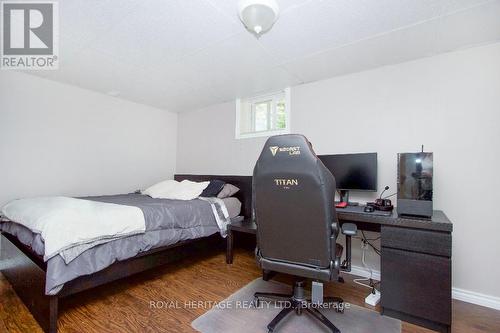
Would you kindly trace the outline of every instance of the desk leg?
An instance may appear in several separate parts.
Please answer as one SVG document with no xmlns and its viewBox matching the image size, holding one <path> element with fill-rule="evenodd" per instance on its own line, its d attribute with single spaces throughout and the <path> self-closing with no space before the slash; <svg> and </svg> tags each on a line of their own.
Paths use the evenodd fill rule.
<svg viewBox="0 0 500 333">
<path fill-rule="evenodd" d="M 226 244 L 227 242 L 226 255 L 226 264 L 232 264 L 233 262 L 233 234 L 232 230 L 228 230 L 227 235 Z"/>
</svg>

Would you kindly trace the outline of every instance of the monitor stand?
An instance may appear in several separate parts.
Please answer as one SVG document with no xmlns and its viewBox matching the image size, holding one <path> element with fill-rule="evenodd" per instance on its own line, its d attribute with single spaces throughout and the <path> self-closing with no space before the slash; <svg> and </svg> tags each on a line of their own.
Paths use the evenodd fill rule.
<svg viewBox="0 0 500 333">
<path fill-rule="evenodd" d="M 347 190 L 339 190 L 340 198 L 340 202 L 346 202 L 348 206 L 357 206 L 360 204 L 357 202 L 350 202 L 349 199 L 349 191 Z"/>
</svg>

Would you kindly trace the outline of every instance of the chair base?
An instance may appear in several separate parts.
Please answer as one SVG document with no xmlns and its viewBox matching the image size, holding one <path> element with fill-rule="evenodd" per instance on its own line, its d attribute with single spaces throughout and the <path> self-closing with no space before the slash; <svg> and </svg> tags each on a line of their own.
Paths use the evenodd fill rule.
<svg viewBox="0 0 500 333">
<path fill-rule="evenodd" d="M 267 326 L 268 332 L 273 333 L 276 327 L 290 312 L 295 311 L 297 315 L 301 315 L 303 311 L 307 312 L 330 329 L 331 333 L 341 333 L 339 329 L 331 322 L 317 309 L 318 305 L 314 304 L 308 299 L 305 298 L 304 293 L 304 281 L 295 281 L 293 289 L 293 294 L 266 293 L 258 292 L 254 293 L 254 303 L 258 308 L 261 299 L 265 299 L 283 302 L 285 306 L 271 322 Z M 328 304 L 333 304 L 336 312 L 343 313 L 342 299 L 338 297 L 325 297 L 323 305 Z"/>
</svg>

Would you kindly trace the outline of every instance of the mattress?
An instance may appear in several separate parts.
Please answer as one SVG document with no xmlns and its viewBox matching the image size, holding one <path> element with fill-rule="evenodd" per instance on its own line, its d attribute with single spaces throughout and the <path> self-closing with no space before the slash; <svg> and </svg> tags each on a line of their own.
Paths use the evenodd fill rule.
<svg viewBox="0 0 500 333">
<path fill-rule="evenodd" d="M 60 256 L 55 256 L 47 261 L 46 284 L 46 295 L 55 295 L 63 288 L 64 284 L 81 276 L 92 274 L 106 268 L 115 262 L 125 260 L 152 249 L 171 245 L 185 240 L 201 238 L 220 232 L 211 207 L 209 203 L 198 199 L 186 201 L 162 199 L 156 199 L 140 194 L 126 194 L 109 196 L 87 197 L 83 199 L 140 207 L 144 214 L 146 225 L 146 233 L 115 240 L 107 243 L 98 245 L 87 250 L 68 263 Z M 43 241 L 39 234 L 34 234 L 28 229 L 13 222 L 2 222 L 0 226 L 1 230 L 17 237 L 22 243 L 31 247 L 35 253 L 43 256 L 44 250 Z"/>
</svg>

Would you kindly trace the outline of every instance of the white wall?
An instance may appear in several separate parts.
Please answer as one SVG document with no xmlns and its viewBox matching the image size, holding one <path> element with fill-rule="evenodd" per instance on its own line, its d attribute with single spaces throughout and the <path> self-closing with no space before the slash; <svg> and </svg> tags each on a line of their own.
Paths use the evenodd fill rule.
<svg viewBox="0 0 500 333">
<path fill-rule="evenodd" d="M 423 143 L 427 151 L 434 151 L 434 208 L 443 210 L 454 223 L 453 242 L 453 287 L 500 297 L 498 256 L 500 252 L 500 214 L 498 192 L 500 185 L 499 169 L 500 163 L 500 44 L 494 44 L 340 77 L 295 87 L 291 91 L 292 132 L 305 134 L 313 144 L 317 154 L 353 152 L 379 152 L 379 190 L 387 183 L 394 191 L 396 187 L 396 156 L 398 152 L 417 151 Z M 265 139 L 234 139 L 234 103 L 230 102 L 179 115 L 177 172 L 250 175 Z M 364 201 L 374 199 L 375 193 L 352 198 Z M 379 267 L 378 259 L 373 255 L 368 259 L 375 268 Z M 359 250 L 353 253 L 359 265 Z"/>
<path fill-rule="evenodd" d="M 48 195 L 68 195 L 72 196 L 125 193 L 148 186 L 159 180 L 172 177 L 175 169 L 177 137 L 177 114 L 130 102 L 67 85 L 16 72 L 0 71 L 0 206 L 13 198 Z"/>
</svg>

